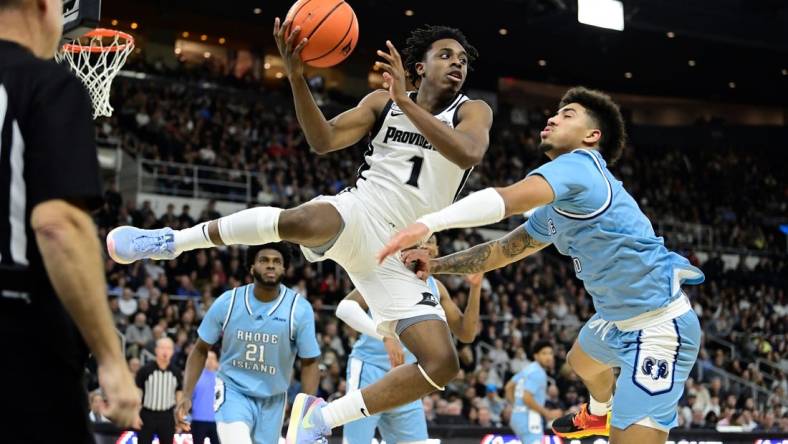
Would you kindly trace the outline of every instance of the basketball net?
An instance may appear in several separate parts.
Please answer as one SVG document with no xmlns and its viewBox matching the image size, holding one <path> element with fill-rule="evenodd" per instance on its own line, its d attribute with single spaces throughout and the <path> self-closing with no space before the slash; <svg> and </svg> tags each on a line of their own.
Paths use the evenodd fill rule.
<svg viewBox="0 0 788 444">
<path fill-rule="evenodd" d="M 134 48 L 134 40 L 132 36 L 121 31 L 99 28 L 91 31 L 69 43 L 64 44 L 56 54 L 55 58 L 58 63 L 67 62 L 70 69 L 81 79 L 88 91 L 93 105 L 93 119 L 102 116 L 111 116 L 113 109 L 109 102 L 110 90 L 112 81 L 118 73 L 129 55 Z"/>
</svg>

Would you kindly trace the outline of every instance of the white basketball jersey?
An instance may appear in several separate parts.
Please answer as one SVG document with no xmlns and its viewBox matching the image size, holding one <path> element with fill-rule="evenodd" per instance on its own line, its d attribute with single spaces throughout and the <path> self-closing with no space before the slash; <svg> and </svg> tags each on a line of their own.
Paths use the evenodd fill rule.
<svg viewBox="0 0 788 444">
<path fill-rule="evenodd" d="M 355 190 L 373 212 L 398 228 L 403 228 L 423 215 L 437 211 L 450 205 L 458 196 L 472 169 L 462 169 L 445 157 L 432 146 L 393 101 L 389 100 L 370 135 L 370 144 L 365 156 L 365 164 L 360 168 Z M 462 104 L 470 99 L 466 95 L 458 94 L 451 104 L 434 116 L 452 129 L 457 123 L 457 114 Z M 408 94 L 415 101 L 415 91 Z"/>
</svg>

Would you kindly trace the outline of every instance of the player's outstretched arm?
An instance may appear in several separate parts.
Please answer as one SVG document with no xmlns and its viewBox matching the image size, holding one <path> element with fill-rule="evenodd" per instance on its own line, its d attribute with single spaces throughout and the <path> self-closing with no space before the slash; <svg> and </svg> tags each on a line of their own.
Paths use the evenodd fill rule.
<svg viewBox="0 0 788 444">
<path fill-rule="evenodd" d="M 534 239 L 523 227 L 519 227 L 502 237 L 447 256 L 431 259 L 417 250 L 408 250 L 402 254 L 403 261 L 407 264 L 416 264 L 418 276 L 422 276 L 426 274 L 469 274 L 485 272 L 500 268 L 517 261 L 544 248 L 548 244 Z"/>
<path fill-rule="evenodd" d="M 379 340 L 383 341 L 391 364 L 392 368 L 396 367 L 404 363 L 404 352 L 402 346 L 397 339 L 393 338 L 384 337 L 377 332 L 375 323 L 367 313 L 368 307 L 362 296 L 358 290 L 354 289 L 337 305 L 336 312 L 337 317 L 355 330 L 361 333 Z"/>
<path fill-rule="evenodd" d="M 96 229 L 89 214 L 77 206 L 64 200 L 55 199 L 42 202 L 34 207 L 31 214 L 31 226 L 35 234 L 45 268 L 57 295 L 72 318 L 90 349 L 97 359 L 99 382 L 108 399 L 108 417 L 120 427 L 140 427 L 139 408 L 141 399 L 120 348 L 120 342 L 113 325 L 106 292 L 106 284 Z"/>
<path fill-rule="evenodd" d="M 554 198 L 553 190 L 547 181 L 539 175 L 533 175 L 505 188 L 487 188 L 472 194 L 439 211 L 422 216 L 414 223 L 395 234 L 378 254 L 380 264 L 388 256 L 425 240 L 432 233 L 454 228 L 478 227 L 498 222 L 506 217 L 533 209 L 553 202 Z M 466 273 L 472 273 L 488 270 L 475 270 Z"/>
<path fill-rule="evenodd" d="M 175 415 L 176 425 L 181 427 L 186 431 L 190 431 L 190 425 L 184 420 L 191 409 L 191 402 L 194 389 L 205 365 L 207 357 L 212 345 L 198 338 L 187 358 L 184 374 L 184 381 L 182 394 L 177 404 L 175 411 Z"/>
<path fill-rule="evenodd" d="M 477 273 L 467 277 L 470 289 L 467 304 L 464 312 L 460 310 L 456 304 L 451 298 L 448 291 L 442 282 L 436 280 L 438 288 L 441 294 L 440 301 L 446 315 L 448 324 L 453 334 L 463 343 L 471 343 L 475 339 L 478 329 L 480 297 L 481 285 L 483 277 L 483 273 Z"/>
<path fill-rule="evenodd" d="M 300 28 L 296 26 L 291 32 L 289 37 L 285 39 L 285 31 L 290 25 L 289 21 L 280 24 L 279 18 L 276 18 L 273 32 L 293 93 L 296 115 L 306 139 L 312 150 L 319 154 L 323 154 L 345 148 L 356 143 L 368 134 L 381 110 L 385 107 L 388 97 L 384 90 L 375 91 L 366 96 L 357 106 L 327 121 L 315 101 L 303 74 L 303 62 L 300 56 L 301 51 L 308 41 L 300 35 Z"/>
<path fill-rule="evenodd" d="M 492 110 L 485 102 L 478 100 L 467 101 L 458 112 L 459 125 L 452 129 L 408 97 L 406 89 L 406 74 L 401 56 L 392 43 L 386 41 L 388 52 L 378 50 L 377 54 L 385 60 L 376 64 L 384 70 L 383 78 L 389 84 L 389 94 L 392 99 L 436 150 L 460 167 L 466 169 L 478 164 L 484 156 L 489 144 L 489 133 L 492 123 Z"/>
</svg>

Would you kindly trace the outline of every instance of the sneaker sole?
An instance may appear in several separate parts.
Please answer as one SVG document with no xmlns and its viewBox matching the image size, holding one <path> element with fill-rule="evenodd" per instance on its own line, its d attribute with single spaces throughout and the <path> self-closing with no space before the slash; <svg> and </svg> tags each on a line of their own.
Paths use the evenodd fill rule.
<svg viewBox="0 0 788 444">
<path fill-rule="evenodd" d="M 108 233 L 106 238 L 107 248 L 108 253 L 111 259 L 117 263 L 125 265 L 132 263 L 134 261 L 128 261 L 124 260 L 117 256 L 115 248 L 115 243 L 113 235 L 116 231 L 123 229 L 125 227 L 117 227 Z"/>
<path fill-rule="evenodd" d="M 296 444 L 297 441 L 298 431 L 303 414 L 305 402 L 308 397 L 304 394 L 299 394 L 295 397 L 289 420 L 286 438 L 286 444 Z"/>
<path fill-rule="evenodd" d="M 608 427 L 604 428 L 590 429 L 585 429 L 581 431 L 566 433 L 562 433 L 552 429 L 555 434 L 560 437 L 570 439 L 575 439 L 584 438 L 592 436 L 603 436 L 608 437 L 610 431 Z"/>
</svg>

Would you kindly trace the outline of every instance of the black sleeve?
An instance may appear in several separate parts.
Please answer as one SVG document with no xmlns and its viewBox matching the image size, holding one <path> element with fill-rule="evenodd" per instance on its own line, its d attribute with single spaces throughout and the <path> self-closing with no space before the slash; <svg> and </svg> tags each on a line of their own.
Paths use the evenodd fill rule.
<svg viewBox="0 0 788 444">
<path fill-rule="evenodd" d="M 60 66 L 51 66 L 46 77 L 37 77 L 29 114 L 22 122 L 27 128 L 21 128 L 26 144 L 25 154 L 26 158 L 25 168 L 30 168 L 28 177 L 33 179 L 29 185 L 30 208 L 44 201 L 54 199 L 66 199 L 79 201 L 92 210 L 100 206 L 102 201 L 102 193 L 92 115 L 92 110 L 87 91 L 80 80 Z"/>
<path fill-rule="evenodd" d="M 181 369 L 177 368 L 173 371 L 176 377 L 177 382 L 176 391 L 182 391 L 183 389 L 183 372 Z"/>
<path fill-rule="evenodd" d="M 144 391 L 145 380 L 146 380 L 150 372 L 150 365 L 145 365 L 139 369 L 136 375 L 135 380 L 137 387 L 138 387 Z"/>
</svg>

